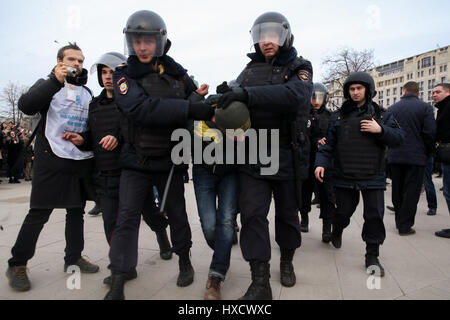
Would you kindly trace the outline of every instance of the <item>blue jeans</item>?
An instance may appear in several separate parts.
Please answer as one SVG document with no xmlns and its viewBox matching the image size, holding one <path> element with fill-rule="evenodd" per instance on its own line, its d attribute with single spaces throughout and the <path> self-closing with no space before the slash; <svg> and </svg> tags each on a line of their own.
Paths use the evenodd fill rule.
<svg viewBox="0 0 450 320">
<path fill-rule="evenodd" d="M 215 175 L 200 165 L 193 165 L 193 179 L 198 211 L 204 236 L 209 246 L 214 252 L 210 267 L 209 276 L 220 277 L 223 281 L 230 265 L 230 260 L 232 245 L 232 241 L 237 211 L 238 197 L 238 177 L 237 173 L 232 173 L 221 176 Z M 216 197 L 219 201 L 216 207 Z"/>
<path fill-rule="evenodd" d="M 437 200 L 435 187 L 432 180 L 433 166 L 433 158 L 434 157 L 430 156 L 427 161 L 427 164 L 425 170 L 424 180 L 424 184 L 428 206 L 429 209 L 437 209 Z"/>
<path fill-rule="evenodd" d="M 446 200 L 449 212 L 450 214 L 450 164 L 442 164 L 443 176 L 443 190 L 444 196 Z"/>
</svg>

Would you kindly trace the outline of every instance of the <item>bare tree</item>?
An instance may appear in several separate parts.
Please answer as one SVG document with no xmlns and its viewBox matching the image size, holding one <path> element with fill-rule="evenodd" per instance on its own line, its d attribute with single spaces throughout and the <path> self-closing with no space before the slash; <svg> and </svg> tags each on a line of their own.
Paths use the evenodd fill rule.
<svg viewBox="0 0 450 320">
<path fill-rule="evenodd" d="M 4 104 L 3 110 L 0 110 L 4 116 L 9 118 L 15 123 L 19 123 L 23 119 L 24 115 L 18 108 L 18 101 L 21 95 L 27 91 L 26 87 L 16 83 L 12 83 L 11 81 L 0 91 L 0 99 Z"/>
<path fill-rule="evenodd" d="M 366 71 L 375 67 L 374 56 L 374 49 L 369 49 L 360 51 L 350 48 L 345 47 L 340 49 L 332 55 L 327 56 L 322 59 L 322 64 L 326 69 L 324 77 L 324 82 L 337 82 L 343 89 L 343 81 L 353 72 L 362 71 Z"/>
</svg>

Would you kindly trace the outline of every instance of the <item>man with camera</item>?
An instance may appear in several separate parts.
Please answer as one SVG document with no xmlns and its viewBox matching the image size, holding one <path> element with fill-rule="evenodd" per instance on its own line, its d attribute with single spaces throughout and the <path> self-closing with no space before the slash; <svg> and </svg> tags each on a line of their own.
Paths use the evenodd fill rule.
<svg viewBox="0 0 450 320">
<path fill-rule="evenodd" d="M 83 69 L 84 57 L 81 50 L 76 44 L 70 43 L 58 51 L 56 66 L 46 80 L 40 78 L 19 100 L 19 109 L 27 115 L 41 114 L 36 136 L 34 171 L 30 201 L 30 209 L 23 223 L 14 246 L 11 251 L 12 255 L 8 262 L 7 276 L 11 287 L 19 291 L 28 291 L 31 287 L 27 274 L 27 263 L 34 255 L 39 234 L 54 209 L 62 208 L 67 210 L 65 230 L 66 245 L 64 271 L 71 265 L 77 265 L 83 273 L 98 273 L 99 267 L 90 263 L 81 256 L 84 246 L 83 217 L 86 200 L 93 200 L 95 195 L 91 179 L 93 153 L 76 147 L 83 144 L 83 139 L 71 132 L 82 133 L 86 131 L 89 106 L 92 96 L 89 89 L 84 86 L 87 82 L 87 70 Z"/>
</svg>

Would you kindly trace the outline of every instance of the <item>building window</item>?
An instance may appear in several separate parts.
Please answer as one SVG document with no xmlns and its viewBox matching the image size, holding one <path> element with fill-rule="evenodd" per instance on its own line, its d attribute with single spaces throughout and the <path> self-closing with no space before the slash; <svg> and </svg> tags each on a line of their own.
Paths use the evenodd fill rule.
<svg viewBox="0 0 450 320">
<path fill-rule="evenodd" d="M 383 82 L 382 81 L 378 83 L 378 87 L 383 87 Z"/>
<path fill-rule="evenodd" d="M 433 56 L 433 66 L 437 65 L 436 64 L 436 58 L 437 57 Z"/>
<path fill-rule="evenodd" d="M 443 66 L 441 64 L 440 69 L 441 74 L 443 71 Z"/>
<path fill-rule="evenodd" d="M 417 74 L 417 77 L 420 78 L 420 70 Z"/>
<path fill-rule="evenodd" d="M 393 95 L 397 95 L 397 88 L 394 88 L 393 91 Z"/>
<path fill-rule="evenodd" d="M 400 79 L 400 83 L 403 83 L 404 82 L 404 78 L 403 75 Z"/>
<path fill-rule="evenodd" d="M 427 58 L 423 58 L 422 61 L 422 68 L 426 68 L 431 66 L 431 57 L 425 57 Z"/>
<path fill-rule="evenodd" d="M 441 79 L 441 83 L 446 83 L 446 77 L 442 77 Z"/>
<path fill-rule="evenodd" d="M 387 106 L 391 105 L 390 104 L 390 99 L 388 97 L 387 102 Z"/>
<path fill-rule="evenodd" d="M 400 93 L 402 96 L 403 92 L 403 87 L 404 86 L 400 87 Z"/>
<path fill-rule="evenodd" d="M 386 96 L 390 96 L 390 89 L 387 89 L 386 92 Z"/>
<path fill-rule="evenodd" d="M 379 91 L 379 99 L 383 99 L 384 93 L 384 91 Z"/>
<path fill-rule="evenodd" d="M 397 101 L 397 98 L 394 98 L 393 101 L 394 105 Z"/>
<path fill-rule="evenodd" d="M 444 65 L 444 72 L 447 72 L 447 65 Z"/>
<path fill-rule="evenodd" d="M 428 91 L 428 101 L 432 100 L 432 91 Z"/>
<path fill-rule="evenodd" d="M 424 75 L 424 71 L 421 71 L 421 77 L 425 76 Z"/>
<path fill-rule="evenodd" d="M 417 68 L 418 69 L 420 69 L 421 63 L 420 65 L 420 61 L 416 62 L 418 63 Z"/>
<path fill-rule="evenodd" d="M 422 101 L 424 97 L 424 93 L 422 91 L 420 94 L 420 98 Z"/>
</svg>

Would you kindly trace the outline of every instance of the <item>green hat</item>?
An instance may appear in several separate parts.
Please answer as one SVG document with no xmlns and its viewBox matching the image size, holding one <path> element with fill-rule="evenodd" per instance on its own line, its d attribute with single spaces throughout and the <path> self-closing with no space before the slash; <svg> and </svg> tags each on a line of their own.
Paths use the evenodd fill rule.
<svg viewBox="0 0 450 320">
<path fill-rule="evenodd" d="M 236 130 L 241 129 L 245 132 L 251 127 L 250 114 L 248 109 L 246 105 L 239 101 L 233 101 L 226 109 L 216 108 L 215 113 L 215 122 L 218 128 L 223 131 L 227 129 L 231 129 Z"/>
</svg>

